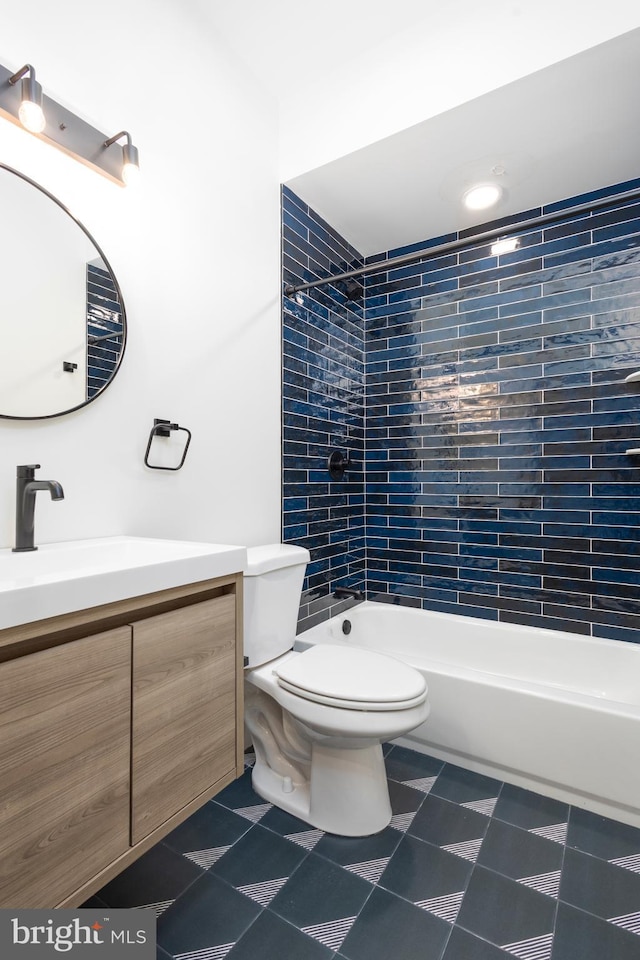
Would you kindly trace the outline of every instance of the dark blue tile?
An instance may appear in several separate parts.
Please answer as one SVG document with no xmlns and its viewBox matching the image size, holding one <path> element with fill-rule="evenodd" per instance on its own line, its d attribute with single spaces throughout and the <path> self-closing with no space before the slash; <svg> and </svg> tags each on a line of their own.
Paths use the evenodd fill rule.
<svg viewBox="0 0 640 960">
<path fill-rule="evenodd" d="M 610 923 L 604 921 L 566 904 L 559 903 L 552 956 L 552 960 L 629 960 L 636 960 L 640 955 L 640 947 L 638 936 Z"/>
<path fill-rule="evenodd" d="M 377 888 L 372 893 L 364 908 L 351 928 L 341 947 L 341 954 L 348 960 L 404 960 L 440 960 L 450 929 L 449 923 L 422 909 L 384 890 Z"/>
<path fill-rule="evenodd" d="M 601 918 L 615 922 L 619 920 L 624 927 L 624 918 L 628 918 L 632 928 L 640 929 L 640 875 L 632 871 L 567 847 L 563 868 L 560 895 L 561 900 Z"/>
<path fill-rule="evenodd" d="M 202 869 L 194 863 L 162 844 L 158 844 L 97 892 L 99 899 L 112 908 L 131 908 L 149 905 L 156 906 L 160 910 L 176 899 L 204 874 Z"/>
<path fill-rule="evenodd" d="M 563 847 L 551 840 L 493 818 L 480 850 L 477 863 L 548 895 L 557 897 L 560 883 L 560 874 L 564 853 Z"/>
<path fill-rule="evenodd" d="M 455 926 L 448 941 L 442 960 L 507 960 L 508 954 L 486 941 L 472 935 L 460 927 Z"/>
<path fill-rule="evenodd" d="M 159 917 L 157 928 L 157 943 L 172 956 L 193 951 L 208 950 L 215 956 L 213 948 L 235 943 L 250 926 L 262 910 L 260 906 L 236 891 L 221 880 L 209 874 L 205 874 L 186 891 L 186 893 Z"/>
<path fill-rule="evenodd" d="M 327 960 L 334 955 L 332 949 L 288 923 L 268 910 L 264 910 L 226 956 L 230 960 L 283 960 L 288 957 L 292 960 Z"/>
<path fill-rule="evenodd" d="M 308 854 L 305 848 L 280 836 L 272 831 L 257 825 L 237 841 L 211 868 L 211 872 L 227 882 L 236 889 L 250 886 L 247 896 L 253 897 L 253 886 L 257 884 L 265 887 L 265 891 L 257 891 L 258 901 L 266 906 L 265 897 L 274 896 L 279 887 L 272 885 L 267 891 L 268 881 L 280 881 L 282 887 Z"/>
<path fill-rule="evenodd" d="M 553 899 L 514 881 L 477 865 L 472 874 L 457 921 L 460 926 L 472 933 L 504 949 L 518 943 L 523 950 L 523 942 L 553 936 L 556 905 Z"/>
<path fill-rule="evenodd" d="M 201 808 L 182 824 L 164 838 L 163 842 L 177 852 L 182 854 L 208 850 L 212 848 L 220 849 L 231 845 L 252 827 L 251 821 L 230 811 L 224 807 L 211 801 Z"/>
<path fill-rule="evenodd" d="M 405 835 L 380 878 L 378 885 L 450 922 L 454 922 L 473 868 L 471 863 L 440 848 L 409 835 Z"/>
<path fill-rule="evenodd" d="M 300 929 L 308 927 L 329 924 L 357 916 L 371 893 L 371 883 L 317 855 L 310 853 L 289 880 L 280 890 L 270 904 L 270 909 Z"/>
</svg>

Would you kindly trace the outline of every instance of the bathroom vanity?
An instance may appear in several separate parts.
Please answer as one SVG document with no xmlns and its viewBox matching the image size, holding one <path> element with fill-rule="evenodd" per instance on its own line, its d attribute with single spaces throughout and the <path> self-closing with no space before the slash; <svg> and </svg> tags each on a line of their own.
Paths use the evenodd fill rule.
<svg viewBox="0 0 640 960">
<path fill-rule="evenodd" d="M 6 600 L 3 612 L 18 604 L 21 587 L 38 609 L 68 608 L 63 612 L 0 628 L 0 907 L 70 907 L 79 905 L 242 772 L 242 570 L 244 551 L 240 548 L 218 548 L 216 556 L 201 555 L 177 566 L 161 554 L 164 541 L 139 541 L 115 538 L 85 543 L 103 544 L 110 561 L 92 569 L 87 552 L 78 552 L 69 566 L 75 571 L 75 589 L 64 598 L 70 577 L 59 573 L 61 555 L 34 561 L 34 577 L 7 579 L 4 560 L 15 565 L 16 560 L 0 555 L 0 603 Z M 130 566 L 118 569 L 117 541 L 126 542 Z M 138 592 L 144 585 L 161 584 L 161 589 Z M 37 562 L 43 570 L 57 569 L 56 574 L 38 574 Z M 201 577 L 203 569 L 219 575 Z M 109 602 L 94 603 L 101 596 Z"/>
</svg>

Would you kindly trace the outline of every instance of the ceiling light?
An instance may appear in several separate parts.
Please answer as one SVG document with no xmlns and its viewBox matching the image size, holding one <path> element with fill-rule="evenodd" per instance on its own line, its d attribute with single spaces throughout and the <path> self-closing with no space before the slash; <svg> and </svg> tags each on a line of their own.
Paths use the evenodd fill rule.
<svg viewBox="0 0 640 960">
<path fill-rule="evenodd" d="M 21 92 L 21 101 L 19 109 L 19 119 L 24 128 L 33 133 L 41 133 L 46 125 L 46 121 L 42 106 L 43 98 L 42 86 L 36 80 L 35 71 L 31 64 L 27 64 L 9 78 L 9 82 L 12 86 L 22 79 Z"/>
<path fill-rule="evenodd" d="M 497 184 L 489 183 L 474 185 L 463 194 L 463 201 L 466 207 L 471 210 L 484 210 L 494 205 L 499 201 L 503 194 L 503 188 Z"/>
<path fill-rule="evenodd" d="M 520 241 L 518 237 L 508 238 L 501 239 L 492 244 L 491 249 L 492 255 L 497 256 L 515 251 L 520 247 Z"/>
</svg>

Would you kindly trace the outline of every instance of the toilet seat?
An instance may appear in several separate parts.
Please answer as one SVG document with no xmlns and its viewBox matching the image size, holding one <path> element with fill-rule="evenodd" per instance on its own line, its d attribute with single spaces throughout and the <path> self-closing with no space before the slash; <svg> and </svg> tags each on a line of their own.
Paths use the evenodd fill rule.
<svg viewBox="0 0 640 960">
<path fill-rule="evenodd" d="M 306 700 L 350 710 L 387 711 L 409 709 L 424 702 L 427 695 L 427 687 L 424 678 L 418 671 L 391 657 L 362 649 L 330 644 L 319 644 L 274 666 L 273 673 L 280 687 Z"/>
</svg>

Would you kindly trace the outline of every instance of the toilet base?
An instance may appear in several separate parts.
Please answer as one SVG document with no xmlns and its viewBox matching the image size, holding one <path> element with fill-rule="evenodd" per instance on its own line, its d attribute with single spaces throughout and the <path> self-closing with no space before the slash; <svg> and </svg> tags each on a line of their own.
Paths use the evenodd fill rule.
<svg viewBox="0 0 640 960">
<path fill-rule="evenodd" d="M 353 749 L 341 749 L 325 746 L 317 741 L 312 743 L 311 779 L 297 785 L 288 777 L 279 775 L 258 754 L 251 781 L 255 791 L 266 800 L 321 830 L 343 836 L 366 836 L 379 832 L 389 824 L 392 815 L 382 749 L 379 743 Z"/>
</svg>

